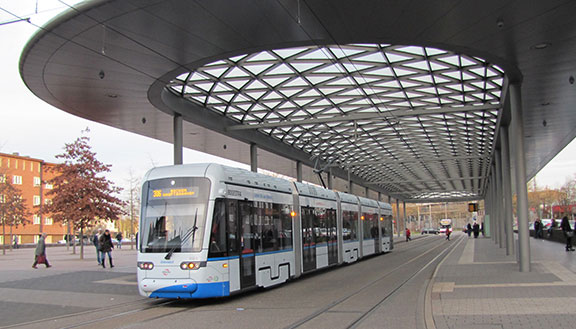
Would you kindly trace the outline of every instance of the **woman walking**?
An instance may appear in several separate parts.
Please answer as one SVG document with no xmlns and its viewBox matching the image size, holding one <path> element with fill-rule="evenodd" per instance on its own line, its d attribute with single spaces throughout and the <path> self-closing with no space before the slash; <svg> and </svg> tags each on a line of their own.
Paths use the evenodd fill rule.
<svg viewBox="0 0 576 329">
<path fill-rule="evenodd" d="M 106 253 L 108 257 L 110 264 L 110 268 L 114 267 L 112 260 L 111 252 L 114 247 L 112 241 L 109 230 L 105 230 L 104 234 L 101 235 L 99 239 L 99 245 L 101 253 L 101 263 L 103 268 L 106 268 L 105 263 Z"/>
<path fill-rule="evenodd" d="M 561 224 L 560 226 L 563 232 L 566 239 L 566 251 L 575 251 L 575 250 L 572 246 L 572 239 L 574 232 L 571 227 L 567 215 L 562 218 Z"/>
<path fill-rule="evenodd" d="M 45 239 L 47 235 L 46 233 L 42 233 L 35 250 L 35 259 L 32 268 L 37 269 L 37 264 L 45 264 L 46 268 L 50 268 L 51 266 L 48 261 L 46 257 L 46 250 Z"/>
</svg>

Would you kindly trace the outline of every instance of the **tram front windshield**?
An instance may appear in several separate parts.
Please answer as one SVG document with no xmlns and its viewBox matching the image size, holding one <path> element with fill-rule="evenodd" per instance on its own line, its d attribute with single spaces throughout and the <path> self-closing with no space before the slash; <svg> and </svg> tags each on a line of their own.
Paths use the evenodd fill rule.
<svg viewBox="0 0 576 329">
<path fill-rule="evenodd" d="M 210 183 L 208 178 L 178 178 L 162 179 L 149 181 L 144 184 L 142 215 L 140 234 L 141 239 L 140 250 L 144 253 L 167 253 L 166 259 L 169 259 L 172 253 L 201 251 L 206 217 L 206 212 L 210 189 Z"/>
</svg>

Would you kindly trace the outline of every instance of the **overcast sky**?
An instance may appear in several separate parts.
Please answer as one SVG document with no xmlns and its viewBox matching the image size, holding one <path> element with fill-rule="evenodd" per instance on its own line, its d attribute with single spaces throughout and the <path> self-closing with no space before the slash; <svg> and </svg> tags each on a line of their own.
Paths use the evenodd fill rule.
<svg viewBox="0 0 576 329">
<path fill-rule="evenodd" d="M 24 85 L 18 71 L 19 58 L 24 46 L 36 30 L 35 26 L 26 22 L 0 25 L 0 42 L 2 49 L 0 56 L 0 153 L 17 153 L 55 163 L 54 155 L 62 153 L 64 144 L 73 142 L 86 127 L 90 127 L 91 144 L 100 161 L 113 165 L 109 178 L 121 186 L 125 185 L 130 172 L 136 177 L 141 177 L 150 167 L 173 164 L 173 149 L 171 144 L 166 143 L 93 122 L 74 116 L 50 106 L 32 94 Z M 23 17 L 31 17 L 32 24 L 41 25 L 66 7 L 63 2 L 71 5 L 80 1 L 39 0 L 38 5 L 39 14 L 35 14 L 37 0 L 0 0 L 0 24 L 16 19 L 10 13 Z M 576 142 L 573 141 L 545 168 L 537 176 L 537 182 L 539 186 L 559 187 L 576 172 Z M 184 150 L 184 162 L 216 162 L 248 168 L 247 166 L 191 150 Z"/>
</svg>

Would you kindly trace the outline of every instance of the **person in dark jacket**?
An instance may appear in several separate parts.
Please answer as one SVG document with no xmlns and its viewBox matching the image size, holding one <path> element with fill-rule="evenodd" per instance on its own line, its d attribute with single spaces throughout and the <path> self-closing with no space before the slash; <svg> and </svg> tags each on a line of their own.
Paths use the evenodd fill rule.
<svg viewBox="0 0 576 329">
<path fill-rule="evenodd" d="M 565 246 L 566 251 L 575 251 L 575 250 L 572 246 L 572 237 L 574 232 L 571 227 L 567 216 L 563 216 L 560 227 L 562 230 L 566 239 L 566 248 Z"/>
<path fill-rule="evenodd" d="M 46 268 L 50 268 L 51 266 L 48 261 L 46 257 L 46 250 L 45 239 L 47 235 L 46 233 L 42 233 L 35 250 L 35 259 L 32 268 L 37 269 L 37 264 L 40 262 L 45 264 Z"/>
<path fill-rule="evenodd" d="M 102 267 L 105 268 L 105 259 L 107 253 L 108 257 L 110 264 L 110 268 L 114 267 L 112 260 L 111 252 L 114 247 L 112 241 L 109 230 L 105 230 L 104 235 L 103 233 L 99 239 L 99 245 L 101 253 L 101 259 Z"/>
<path fill-rule="evenodd" d="M 93 245 L 95 246 L 98 264 L 99 265 L 101 265 L 102 264 L 101 259 L 101 253 L 99 245 L 99 239 L 102 235 L 102 229 L 98 229 L 98 232 L 95 232 L 93 236 Z"/>
<path fill-rule="evenodd" d="M 469 222 L 467 225 L 466 232 L 469 238 L 471 236 L 472 230 L 472 226 Z"/>
<path fill-rule="evenodd" d="M 541 227 L 541 223 L 539 219 L 537 218 L 534 223 L 534 236 L 535 238 L 539 238 L 539 232 Z"/>
<path fill-rule="evenodd" d="M 478 238 L 480 230 L 480 227 L 478 223 L 476 222 L 474 222 L 472 229 L 474 234 L 474 238 Z"/>
</svg>

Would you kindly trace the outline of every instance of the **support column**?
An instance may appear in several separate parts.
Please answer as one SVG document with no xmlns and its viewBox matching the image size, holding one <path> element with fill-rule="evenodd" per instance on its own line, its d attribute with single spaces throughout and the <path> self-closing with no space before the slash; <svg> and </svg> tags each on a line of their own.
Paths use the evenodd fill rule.
<svg viewBox="0 0 576 329">
<path fill-rule="evenodd" d="M 504 206 L 503 199 L 503 187 L 501 169 L 501 155 L 500 150 L 495 150 L 495 164 L 496 182 L 497 204 L 498 227 L 499 231 L 499 247 L 504 249 L 506 240 L 505 227 L 504 213 L 503 206 Z"/>
<path fill-rule="evenodd" d="M 365 195 L 367 199 L 369 196 L 369 188 L 367 187 L 365 187 Z"/>
<path fill-rule="evenodd" d="M 298 161 L 296 163 L 297 181 L 298 182 L 302 182 L 302 162 Z"/>
<path fill-rule="evenodd" d="M 494 164 L 491 171 L 492 173 L 492 181 L 491 185 L 492 189 L 492 200 L 491 202 L 492 214 L 491 218 L 493 218 L 495 237 L 495 242 L 498 246 L 499 245 L 500 241 L 499 219 L 498 214 L 498 204 L 497 199 L 498 201 L 497 192 L 497 187 L 496 172 Z"/>
<path fill-rule="evenodd" d="M 516 166 L 515 171 L 515 180 L 517 196 L 518 235 L 519 245 L 519 266 L 521 272 L 530 272 L 531 268 L 529 232 L 528 222 L 529 218 L 526 178 L 526 172 L 524 146 L 524 132 L 522 106 L 520 83 L 509 84 L 510 104 L 512 116 L 511 124 L 513 128 L 515 139 L 514 161 Z"/>
<path fill-rule="evenodd" d="M 397 213 L 396 220 L 397 236 L 400 237 L 400 204 L 398 199 L 396 199 L 396 205 Z"/>
<path fill-rule="evenodd" d="M 378 192 L 378 201 L 382 201 L 382 193 L 380 192 Z"/>
<path fill-rule="evenodd" d="M 183 120 L 181 114 L 175 114 L 173 120 L 173 133 L 174 141 L 173 139 L 174 153 L 174 164 L 179 165 L 183 164 Z"/>
<path fill-rule="evenodd" d="M 348 193 L 352 194 L 352 183 L 351 179 L 350 168 L 348 167 L 347 177 L 348 189 Z"/>
<path fill-rule="evenodd" d="M 333 182 L 332 169 L 330 168 L 328 172 L 328 176 L 327 185 L 328 189 L 333 189 Z"/>
<path fill-rule="evenodd" d="M 251 145 L 250 143 L 250 161 L 251 171 L 253 172 L 257 172 L 258 165 L 257 160 L 258 160 L 257 155 L 257 145 L 252 143 Z"/>
<path fill-rule="evenodd" d="M 407 227 L 407 222 L 406 207 L 406 203 L 407 202 L 403 201 L 403 219 L 404 231 Z"/>
<path fill-rule="evenodd" d="M 515 255 L 514 246 L 513 217 L 512 193 L 511 178 L 510 161 L 509 140 L 508 127 L 503 125 L 500 129 L 502 166 L 502 187 L 504 198 L 504 215 L 506 238 L 506 255 Z"/>
</svg>

